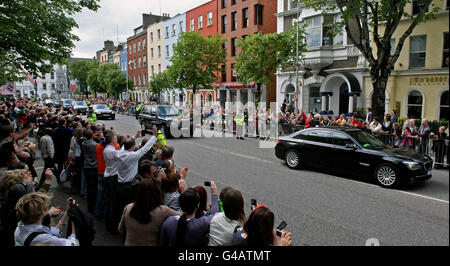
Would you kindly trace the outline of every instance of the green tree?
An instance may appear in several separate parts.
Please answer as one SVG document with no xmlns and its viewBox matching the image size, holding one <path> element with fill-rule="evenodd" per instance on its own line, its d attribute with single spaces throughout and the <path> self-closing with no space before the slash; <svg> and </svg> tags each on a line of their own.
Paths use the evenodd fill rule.
<svg viewBox="0 0 450 266">
<path fill-rule="evenodd" d="M 90 10 L 97 11 L 99 7 L 98 0 L 83 0 L 79 1 L 65 0 L 51 0 L 45 1 L 24 0 L 20 1 L 1 1 L 0 7 L 0 84 L 12 81 L 18 81 L 26 79 L 26 75 L 22 71 L 23 67 L 31 76 L 38 76 L 53 71 L 51 65 L 45 63 L 46 61 L 52 64 L 63 64 L 72 55 L 72 50 L 75 46 L 74 42 L 79 41 L 78 37 L 72 33 L 73 29 L 78 26 L 72 16 L 86 8 Z"/>
<path fill-rule="evenodd" d="M 80 61 L 70 62 L 69 67 L 70 75 L 74 78 L 78 80 L 80 85 L 81 91 L 87 91 L 88 83 L 88 78 L 89 72 L 91 68 L 96 67 L 90 61 L 84 60 Z"/>
<path fill-rule="evenodd" d="M 126 90 L 127 84 L 126 75 L 123 73 L 118 69 L 112 69 L 107 72 L 105 80 L 107 81 L 107 88 L 106 92 L 110 95 L 117 97 L 123 92 Z M 128 85 L 130 88 L 133 84 L 132 80 L 129 77 L 128 81 Z"/>
<path fill-rule="evenodd" d="M 382 118 L 385 113 L 385 93 L 388 79 L 399 57 L 405 41 L 411 34 L 417 25 L 425 22 L 431 19 L 435 18 L 440 9 L 430 0 L 338 0 L 333 4 L 326 0 L 305 0 L 305 7 L 317 10 L 321 10 L 325 13 L 338 10 L 342 15 L 342 20 L 334 24 L 334 26 L 331 31 L 335 34 L 345 28 L 348 37 L 356 48 L 357 47 L 367 60 L 369 64 L 373 89 L 372 102 L 372 108 L 374 116 Z M 417 14 L 413 14 L 405 10 L 406 4 L 411 4 L 418 1 L 419 8 Z M 396 45 L 394 54 L 391 57 L 391 39 L 394 34 L 400 36 Z M 406 23 L 406 31 L 399 28 L 400 22 Z M 376 50 L 372 49 L 372 44 L 375 44 Z"/>
<path fill-rule="evenodd" d="M 183 88 L 192 89 L 195 95 L 197 89 L 213 89 L 213 84 L 217 78 L 216 74 L 219 70 L 219 66 L 225 63 L 225 51 L 223 47 L 224 42 L 218 34 L 209 39 L 205 39 L 199 32 L 189 32 L 181 34 L 174 48 L 174 54 L 171 59 L 172 65 L 167 67 L 171 84 L 177 88 Z"/>
<path fill-rule="evenodd" d="M 260 102 L 261 87 L 268 85 L 276 80 L 274 74 L 278 68 L 285 69 L 294 66 L 296 62 L 296 46 L 297 40 L 296 25 L 294 25 L 289 32 L 266 34 L 258 33 L 249 35 L 246 39 L 238 39 L 238 46 L 242 49 L 236 59 L 235 69 L 237 73 L 237 79 L 244 83 L 256 82 L 257 87 L 257 95 L 256 103 Z M 304 32 L 302 28 L 299 28 L 299 58 L 306 51 L 304 39 Z"/>
<path fill-rule="evenodd" d="M 96 92 L 94 93 L 100 92 L 101 89 L 99 81 L 99 65 L 97 61 L 93 61 L 90 68 L 88 73 L 87 84 L 88 85 L 90 90 Z M 88 92 L 89 91 L 85 90 L 86 97 L 88 96 Z"/>
<path fill-rule="evenodd" d="M 120 71 L 117 65 L 110 63 L 100 64 L 98 71 L 98 75 L 97 77 L 100 89 L 96 92 L 105 93 L 109 92 L 108 91 L 110 80 L 108 74 L 113 71 Z"/>
<path fill-rule="evenodd" d="M 170 89 L 171 85 L 170 80 L 168 72 L 162 72 L 157 74 L 156 74 L 150 81 L 148 85 L 149 91 L 153 93 L 155 95 L 159 95 L 163 92 Z"/>
</svg>

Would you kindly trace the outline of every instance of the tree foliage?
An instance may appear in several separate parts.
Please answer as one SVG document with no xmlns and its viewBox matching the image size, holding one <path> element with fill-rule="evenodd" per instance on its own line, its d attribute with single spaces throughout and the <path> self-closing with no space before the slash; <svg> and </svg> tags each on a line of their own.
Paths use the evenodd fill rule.
<svg viewBox="0 0 450 266">
<path fill-rule="evenodd" d="M 372 107 L 375 116 L 383 117 L 385 104 L 385 92 L 388 78 L 393 68 L 399 57 L 405 41 L 411 34 L 417 25 L 434 18 L 441 8 L 436 7 L 432 0 L 375 0 L 371 1 L 365 0 L 338 0 L 334 3 L 326 0 L 304 0 L 305 7 L 323 11 L 325 14 L 334 11 L 339 11 L 342 15 L 342 20 L 334 24 L 332 31 L 335 34 L 343 28 L 344 28 L 353 45 L 358 48 L 367 60 L 369 64 L 373 88 Z M 406 6 L 411 4 L 417 1 L 420 7 L 418 12 L 415 14 L 410 13 L 411 9 L 405 10 Z M 391 40 L 394 35 L 399 36 L 394 53 L 391 57 Z M 406 29 L 401 30 L 399 26 L 401 22 L 406 24 Z M 375 44 L 376 50 L 372 49 L 372 44 Z"/>
<path fill-rule="evenodd" d="M 72 55 L 72 50 L 75 46 L 74 42 L 79 41 L 78 37 L 72 33 L 72 30 L 78 26 L 72 16 L 82 11 L 83 7 L 95 11 L 99 8 L 98 4 L 99 0 L 82 0 L 78 1 L 66 0 L 48 0 L 44 1 L 24 0 L 19 1 L 1 1 L 0 7 L 0 84 L 12 81 L 19 81 L 26 78 L 22 70 L 23 67 L 31 76 L 38 76 L 53 71 L 50 64 L 64 64 L 68 58 Z"/>
<path fill-rule="evenodd" d="M 106 92 L 111 95 L 115 97 L 116 97 L 125 91 L 127 84 L 126 75 L 123 73 L 117 68 L 116 69 L 112 69 L 107 72 L 105 80 L 106 80 L 107 84 L 107 88 Z M 132 80 L 129 77 L 128 82 L 128 86 L 131 87 L 133 86 Z"/>
<path fill-rule="evenodd" d="M 296 30 L 297 28 L 295 24 L 289 32 L 266 34 L 258 33 L 249 35 L 246 39 L 238 39 L 238 46 L 242 49 L 236 59 L 235 69 L 238 74 L 237 80 L 245 83 L 254 82 L 257 84 L 269 84 L 274 81 L 274 74 L 278 68 L 284 69 L 295 65 L 296 59 L 296 49 L 297 39 Z M 302 54 L 306 51 L 306 43 L 302 41 L 305 37 L 303 29 L 299 27 L 299 61 L 301 61 Z"/>
<path fill-rule="evenodd" d="M 194 93 L 197 88 L 211 89 L 213 85 L 217 78 L 216 73 L 219 69 L 220 65 L 225 63 L 225 51 L 223 47 L 224 42 L 218 34 L 209 39 L 205 39 L 199 32 L 188 32 L 181 34 L 174 48 L 174 54 L 171 59 L 172 65 L 167 67 L 168 68 L 169 78 L 174 87 L 181 88 L 186 88 L 193 89 Z"/>
<path fill-rule="evenodd" d="M 150 81 L 148 85 L 149 90 L 154 94 L 159 94 L 167 90 L 171 87 L 170 81 L 169 74 L 168 72 L 163 72 L 156 74 Z"/>
</svg>

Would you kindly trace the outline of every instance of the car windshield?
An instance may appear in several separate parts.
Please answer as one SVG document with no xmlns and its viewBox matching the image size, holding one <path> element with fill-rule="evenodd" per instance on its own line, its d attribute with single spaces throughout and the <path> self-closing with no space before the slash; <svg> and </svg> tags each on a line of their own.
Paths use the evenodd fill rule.
<svg viewBox="0 0 450 266">
<path fill-rule="evenodd" d="M 104 110 L 108 110 L 109 108 L 105 105 L 98 105 L 94 108 Z"/>
<path fill-rule="evenodd" d="M 80 105 L 84 106 L 87 104 L 84 102 L 79 102 L 81 101 L 77 102 L 76 101 L 76 105 Z"/>
<path fill-rule="evenodd" d="M 351 132 L 346 132 L 355 139 L 359 144 L 365 148 L 372 149 L 377 149 L 384 148 L 385 146 L 382 142 L 373 136 L 366 132 L 362 131 L 355 131 Z"/>
<path fill-rule="evenodd" d="M 178 109 L 173 106 L 158 106 L 158 112 L 159 116 L 178 116 L 180 113 L 179 109 Z"/>
<path fill-rule="evenodd" d="M 73 101 L 71 100 L 64 100 L 64 102 L 63 100 L 64 104 L 69 104 Z"/>
</svg>

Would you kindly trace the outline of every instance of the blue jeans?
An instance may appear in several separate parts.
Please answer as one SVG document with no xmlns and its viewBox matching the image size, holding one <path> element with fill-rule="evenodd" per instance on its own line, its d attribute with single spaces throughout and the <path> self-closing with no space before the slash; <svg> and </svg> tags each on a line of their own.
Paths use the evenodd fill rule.
<svg viewBox="0 0 450 266">
<path fill-rule="evenodd" d="M 80 194 L 83 198 L 83 196 L 86 197 L 87 197 L 87 186 L 86 177 L 84 169 L 84 167 L 82 167 L 81 170 L 81 189 Z"/>
<path fill-rule="evenodd" d="M 103 201 L 103 189 L 104 175 L 102 174 L 98 174 L 98 180 L 97 193 L 97 197 L 94 215 L 97 216 L 105 215 L 105 213 Z"/>
</svg>

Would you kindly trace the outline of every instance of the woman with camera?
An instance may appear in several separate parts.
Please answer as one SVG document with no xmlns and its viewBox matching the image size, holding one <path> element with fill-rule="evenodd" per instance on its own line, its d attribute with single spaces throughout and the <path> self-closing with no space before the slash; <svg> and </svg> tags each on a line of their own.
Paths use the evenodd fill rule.
<svg viewBox="0 0 450 266">
<path fill-rule="evenodd" d="M 72 226 L 72 234 L 66 238 L 61 237 L 61 231 L 68 221 L 68 213 L 67 211 L 74 202 L 71 197 L 66 200 L 66 211 L 56 226 L 50 228 L 42 225 L 43 218 L 47 215 L 51 197 L 39 192 L 33 192 L 26 195 L 19 199 L 16 206 L 19 222 L 14 236 L 16 246 L 31 246 L 45 243 L 45 244 L 53 246 L 79 246 L 79 242 L 76 238 L 76 229 L 73 221 L 70 226 Z"/>
</svg>

